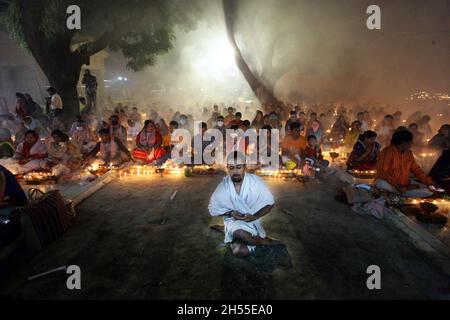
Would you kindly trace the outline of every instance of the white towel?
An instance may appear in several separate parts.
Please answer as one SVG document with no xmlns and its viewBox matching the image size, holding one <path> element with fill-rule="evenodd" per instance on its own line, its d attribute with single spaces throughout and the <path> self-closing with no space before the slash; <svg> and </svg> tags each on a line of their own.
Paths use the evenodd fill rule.
<svg viewBox="0 0 450 320">
<path fill-rule="evenodd" d="M 264 181 L 259 177 L 252 174 L 246 173 L 243 180 L 239 195 L 236 191 L 230 176 L 225 177 L 216 189 L 210 200 L 208 208 L 212 216 L 218 216 L 234 210 L 244 214 L 249 214 L 253 215 L 265 206 L 274 204 L 274 198 Z M 233 232 L 239 229 L 249 232 L 254 236 L 259 236 L 264 239 L 266 235 L 261 223 L 260 219 L 250 222 L 246 222 L 226 217 L 224 218 L 225 232 L 225 243 L 233 242 Z"/>
</svg>

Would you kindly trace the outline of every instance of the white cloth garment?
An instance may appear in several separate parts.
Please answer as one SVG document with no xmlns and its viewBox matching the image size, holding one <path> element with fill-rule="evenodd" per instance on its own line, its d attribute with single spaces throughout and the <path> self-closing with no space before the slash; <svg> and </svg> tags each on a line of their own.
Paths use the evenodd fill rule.
<svg viewBox="0 0 450 320">
<path fill-rule="evenodd" d="M 21 165 L 18 165 L 18 173 L 23 174 L 40 169 L 41 169 L 41 165 L 42 159 L 36 159 L 30 161 L 25 164 Z M 32 155 L 43 155 L 47 154 L 47 149 L 46 145 L 40 140 L 36 140 L 38 141 L 32 146 L 29 154 Z M 14 157 L 14 159 L 19 160 L 23 158 L 23 147 L 24 143 L 23 142 L 18 145 Z"/>
<path fill-rule="evenodd" d="M 63 108 L 63 103 L 61 98 L 60 95 L 56 94 L 55 94 L 51 96 L 51 105 L 50 107 L 52 110 L 61 109 Z"/>
<path fill-rule="evenodd" d="M 265 206 L 274 204 L 274 197 L 263 180 L 259 177 L 252 174 L 246 173 L 243 180 L 239 195 L 236 191 L 230 176 L 226 176 L 216 189 L 210 200 L 208 208 L 212 216 L 219 216 L 231 211 L 237 211 L 243 214 L 249 214 L 254 215 Z M 233 241 L 233 233 L 237 230 L 243 230 L 248 232 L 254 236 L 258 236 L 262 238 L 266 238 L 266 233 L 262 226 L 260 219 L 250 222 L 246 222 L 227 217 L 224 217 L 225 235 L 224 243 L 229 243 Z"/>
</svg>

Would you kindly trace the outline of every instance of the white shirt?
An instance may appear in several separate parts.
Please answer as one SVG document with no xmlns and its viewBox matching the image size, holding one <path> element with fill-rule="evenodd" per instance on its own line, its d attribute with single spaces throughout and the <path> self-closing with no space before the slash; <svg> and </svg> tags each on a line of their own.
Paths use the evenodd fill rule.
<svg viewBox="0 0 450 320">
<path fill-rule="evenodd" d="M 53 110 L 58 109 L 62 109 L 63 107 L 63 103 L 61 98 L 58 94 L 54 94 L 51 98 L 51 109 Z"/>
</svg>

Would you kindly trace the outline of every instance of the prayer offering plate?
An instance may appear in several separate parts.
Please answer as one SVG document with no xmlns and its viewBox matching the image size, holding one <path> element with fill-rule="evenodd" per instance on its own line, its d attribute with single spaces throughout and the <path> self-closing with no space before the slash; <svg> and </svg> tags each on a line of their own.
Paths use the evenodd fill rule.
<svg viewBox="0 0 450 320">
<path fill-rule="evenodd" d="M 428 213 L 431 213 L 436 211 L 440 208 L 438 206 L 432 203 L 428 202 L 424 202 L 420 203 L 420 208 L 421 206 L 422 210 Z"/>
<path fill-rule="evenodd" d="M 50 176 L 34 177 L 24 177 L 24 180 L 27 185 L 38 185 L 51 182 L 56 182 L 57 177 L 52 175 L 48 175 Z"/>
<path fill-rule="evenodd" d="M 426 223 L 430 223 L 437 224 L 443 226 L 447 223 L 447 217 L 441 214 L 434 212 L 426 212 L 424 213 L 420 213 L 416 214 L 416 219 L 421 222 Z"/>
<path fill-rule="evenodd" d="M 90 173 L 94 175 L 98 176 L 102 175 L 106 173 L 110 170 L 110 167 L 104 166 L 100 166 L 95 170 L 89 170 Z"/>
</svg>

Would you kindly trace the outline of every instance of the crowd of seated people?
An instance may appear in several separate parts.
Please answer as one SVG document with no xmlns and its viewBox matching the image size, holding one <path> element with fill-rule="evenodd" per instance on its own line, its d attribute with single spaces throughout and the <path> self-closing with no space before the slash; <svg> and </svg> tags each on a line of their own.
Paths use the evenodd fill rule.
<svg viewBox="0 0 450 320">
<path fill-rule="evenodd" d="M 203 136 L 208 128 L 218 129 L 226 142 L 226 129 L 247 131 L 251 129 L 259 130 L 279 129 L 279 150 L 274 150 L 269 140 L 265 147 L 269 153 L 280 153 L 281 165 L 289 169 L 302 168 L 307 160 L 325 168 L 330 164 L 321 151 L 341 147 L 349 150 L 345 169 L 366 170 L 377 170 L 378 187 L 405 194 L 417 185 L 404 178 L 412 173 L 423 184 L 431 184 L 431 178 L 440 185 L 445 185 L 447 179 L 439 168 L 448 165 L 447 153 L 450 146 L 450 124 L 442 125 L 437 134 L 432 137 L 431 117 L 420 112 L 412 113 L 406 120 L 402 120 L 403 113 L 399 111 L 389 113 L 383 107 L 335 104 L 313 104 L 308 107 L 299 105 L 285 104 L 264 105 L 258 110 L 233 104 L 227 106 L 215 104 L 211 110 L 205 107 L 191 113 L 169 108 L 148 108 L 144 114 L 135 104 L 132 108 L 119 104 L 112 110 L 105 108 L 101 114 L 84 109 L 67 131 L 60 116 L 46 117 L 40 107 L 27 95 L 17 94 L 16 114 L 0 132 L 0 158 L 12 158 L 17 161 L 19 174 L 37 170 L 49 170 L 62 165 L 67 171 L 75 171 L 96 158 L 108 164 L 120 165 L 128 161 L 160 165 L 170 158 L 173 145 L 181 141 L 174 141 L 173 135 L 177 129 L 186 129 L 193 138 L 196 133 L 202 137 L 202 151 L 213 141 L 203 141 Z M 429 177 L 419 170 L 414 155 L 419 153 L 425 148 L 436 150 L 439 160 Z M 247 137 L 241 144 L 245 151 L 260 150 L 259 146 L 251 146 Z M 193 146 L 192 141 L 185 141 L 186 145 Z M 198 130 L 193 130 L 196 125 L 200 126 Z"/>
</svg>

